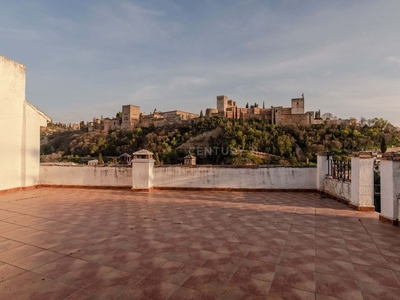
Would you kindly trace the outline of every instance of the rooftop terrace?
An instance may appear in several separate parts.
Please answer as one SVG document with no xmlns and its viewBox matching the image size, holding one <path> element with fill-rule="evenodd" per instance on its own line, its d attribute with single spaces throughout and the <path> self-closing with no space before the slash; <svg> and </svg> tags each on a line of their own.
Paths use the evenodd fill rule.
<svg viewBox="0 0 400 300">
<path fill-rule="evenodd" d="M 400 292 L 400 229 L 378 221 L 377 213 L 352 210 L 346 205 L 314 193 L 286 192 L 221 192 L 155 191 L 151 193 L 133 193 L 128 190 L 106 190 L 42 188 L 0 195 L 0 298 L 7 299 L 232 299 L 316 299 L 321 300 L 344 299 L 398 299 Z"/>
</svg>

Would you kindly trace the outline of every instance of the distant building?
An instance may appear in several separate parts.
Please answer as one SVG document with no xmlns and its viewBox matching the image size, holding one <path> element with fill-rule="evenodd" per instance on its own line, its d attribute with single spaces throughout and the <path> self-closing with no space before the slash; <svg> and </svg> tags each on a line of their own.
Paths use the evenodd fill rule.
<svg viewBox="0 0 400 300">
<path fill-rule="evenodd" d="M 126 130 L 130 130 L 134 129 L 139 122 L 140 120 L 140 108 L 139 106 L 131 105 L 126 105 L 122 106 L 122 118 L 121 129 Z"/>
<path fill-rule="evenodd" d="M 291 100 L 291 107 L 285 108 L 281 106 L 276 107 L 272 106 L 269 108 L 260 108 L 258 104 L 255 103 L 249 107 L 243 108 L 238 107 L 235 101 L 229 100 L 227 96 L 223 95 L 217 97 L 217 109 L 213 108 L 207 108 L 206 113 L 206 117 L 219 116 L 229 118 L 234 118 L 239 119 L 242 115 L 244 119 L 255 118 L 262 118 L 267 120 L 276 125 L 293 124 L 300 124 L 304 125 L 313 124 L 314 118 L 314 112 L 305 112 L 305 100 L 303 95 L 301 98 L 295 98 Z"/>
<path fill-rule="evenodd" d="M 159 112 L 161 111 L 153 110 L 155 111 L 151 114 L 147 115 L 141 115 L 140 122 L 140 126 L 144 127 L 148 127 L 152 125 L 156 127 L 163 126 L 169 124 L 178 123 L 182 121 L 185 121 L 197 118 L 200 116 L 197 114 L 191 113 L 178 110 L 163 112 Z"/>
</svg>

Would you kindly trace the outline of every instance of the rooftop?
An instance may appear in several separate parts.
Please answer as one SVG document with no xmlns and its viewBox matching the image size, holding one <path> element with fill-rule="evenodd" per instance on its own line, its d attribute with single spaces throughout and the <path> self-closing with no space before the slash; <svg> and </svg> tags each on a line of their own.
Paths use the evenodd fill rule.
<svg viewBox="0 0 400 300">
<path fill-rule="evenodd" d="M 134 193 L 124 190 L 61 189 L 42 188 L 0 195 L 0 298 L 10 299 L 260 299 L 397 299 L 400 294 L 400 229 L 378 221 L 377 213 L 351 210 L 348 206 L 315 193 L 261 192 L 221 192 L 155 191 L 151 193 Z"/>
</svg>

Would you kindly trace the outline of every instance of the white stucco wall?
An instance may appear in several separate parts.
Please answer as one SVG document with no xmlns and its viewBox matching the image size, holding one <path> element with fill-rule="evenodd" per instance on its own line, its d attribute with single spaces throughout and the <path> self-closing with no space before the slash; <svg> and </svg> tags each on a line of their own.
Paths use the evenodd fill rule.
<svg viewBox="0 0 400 300">
<path fill-rule="evenodd" d="M 318 168 L 317 175 L 317 188 L 320 192 L 321 191 L 324 189 L 324 181 L 328 173 L 329 160 L 327 155 L 321 154 L 322 155 L 317 155 L 317 170 Z"/>
<path fill-rule="evenodd" d="M 352 157 L 351 160 L 352 171 L 351 188 L 351 204 L 358 206 L 374 206 L 374 179 L 373 162 L 373 158 L 366 158 Z"/>
<path fill-rule="evenodd" d="M 132 162 L 132 180 L 131 184 L 133 189 L 149 189 L 153 188 L 153 184 L 154 174 L 153 172 L 154 168 L 154 159 L 150 158 L 151 159 L 134 159 Z"/>
<path fill-rule="evenodd" d="M 127 187 L 132 187 L 132 169 L 128 167 L 107 167 L 85 166 L 48 166 L 40 165 L 40 184 L 45 185 L 81 186 L 94 186 Z"/>
<path fill-rule="evenodd" d="M 394 220 L 398 219 L 400 211 L 399 210 L 400 188 L 400 161 L 382 160 L 380 164 L 381 178 L 381 214 L 385 217 Z"/>
<path fill-rule="evenodd" d="M 190 167 L 164 167 L 154 168 L 154 176 L 153 181 L 154 187 L 172 187 L 195 188 L 232 188 L 265 189 L 317 189 L 316 182 L 317 168 L 294 168 L 290 167 L 258 168 L 204 167 L 198 166 L 194 168 Z"/>
<path fill-rule="evenodd" d="M 0 191 L 10 189 L 37 185 L 39 181 L 40 141 L 40 126 L 46 126 L 48 118 L 34 107 L 25 101 L 25 77 L 26 71 L 24 66 L 0 55 L 0 159 Z"/>
<path fill-rule="evenodd" d="M 331 195 L 336 196 L 342 199 L 344 199 L 350 201 L 351 199 L 351 183 L 347 181 L 342 181 L 335 179 L 329 178 L 325 178 L 324 180 L 323 187 L 323 191 L 328 193 Z"/>
<path fill-rule="evenodd" d="M 8 189 L 22 186 L 22 177 L 21 179 L 22 163 L 23 127 L 23 121 L 25 94 L 25 68 L 24 66 L 2 56 L 0 56 L 0 146 L 0 190 Z"/>
<path fill-rule="evenodd" d="M 25 102 L 25 135 L 24 139 L 25 141 L 25 145 L 23 145 L 22 168 L 22 186 L 33 186 L 39 184 L 40 154 L 40 127 L 44 127 L 47 126 L 47 120 L 36 111 L 29 103 Z"/>
</svg>

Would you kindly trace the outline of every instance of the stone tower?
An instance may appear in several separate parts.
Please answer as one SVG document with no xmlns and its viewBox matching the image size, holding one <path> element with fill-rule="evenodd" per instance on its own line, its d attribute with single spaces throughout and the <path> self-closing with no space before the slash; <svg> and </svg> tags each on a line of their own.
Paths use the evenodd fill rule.
<svg viewBox="0 0 400 300">
<path fill-rule="evenodd" d="M 301 98 L 295 98 L 291 99 L 291 114 L 304 114 L 305 106 L 305 104 L 304 93 Z"/>
<path fill-rule="evenodd" d="M 126 105 L 122 106 L 122 120 L 121 129 L 128 130 L 132 130 L 140 120 L 140 108 L 139 106 L 131 105 Z"/>
<path fill-rule="evenodd" d="M 228 106 L 228 97 L 224 95 L 220 95 L 222 96 L 217 96 L 217 110 L 220 112 L 225 112 Z"/>
</svg>

